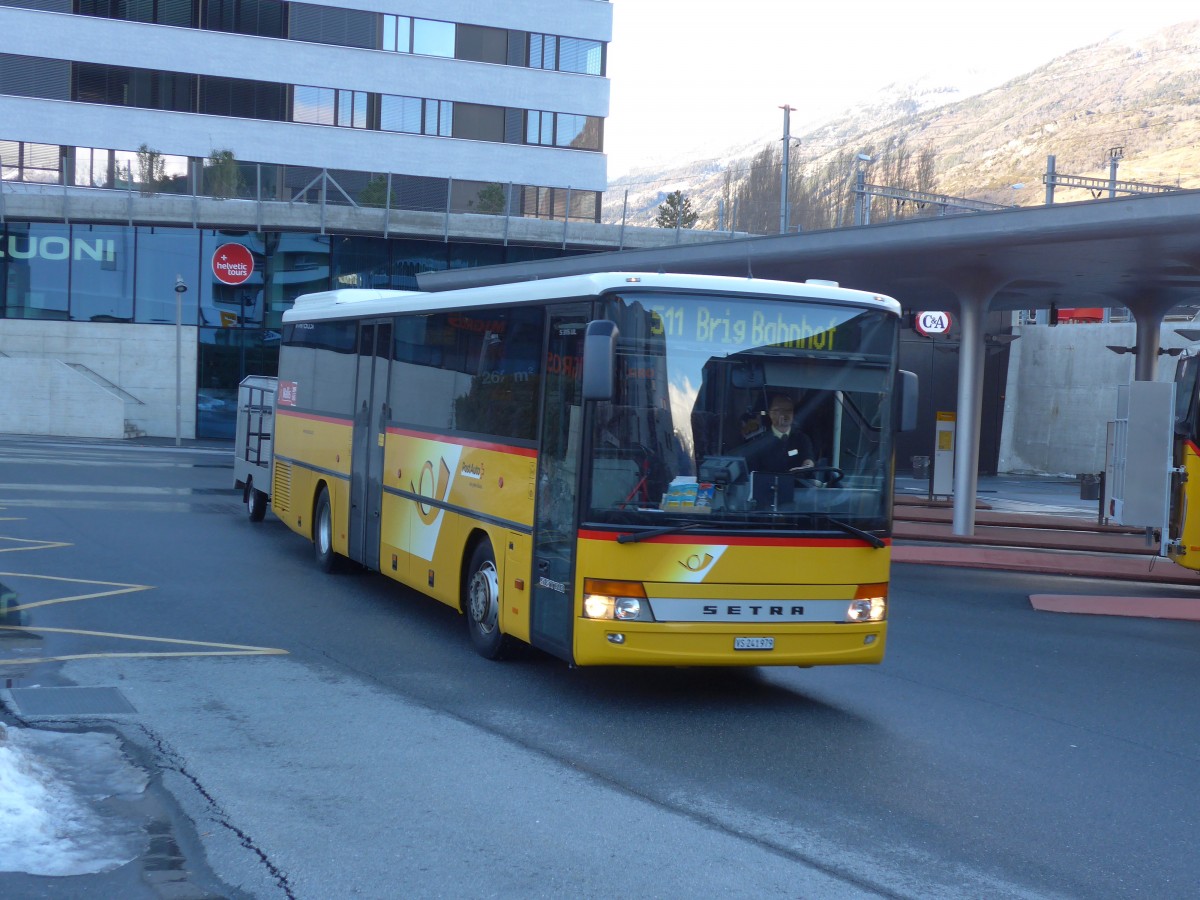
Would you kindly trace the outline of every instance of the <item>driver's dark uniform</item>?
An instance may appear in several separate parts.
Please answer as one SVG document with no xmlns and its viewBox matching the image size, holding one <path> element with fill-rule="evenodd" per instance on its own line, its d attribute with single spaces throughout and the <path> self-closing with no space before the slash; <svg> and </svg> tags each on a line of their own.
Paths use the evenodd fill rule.
<svg viewBox="0 0 1200 900">
<path fill-rule="evenodd" d="M 815 459 L 812 441 L 802 432 L 794 428 L 781 439 L 772 429 L 753 439 L 741 450 L 750 471 L 784 473 L 803 464 L 805 460 Z"/>
</svg>

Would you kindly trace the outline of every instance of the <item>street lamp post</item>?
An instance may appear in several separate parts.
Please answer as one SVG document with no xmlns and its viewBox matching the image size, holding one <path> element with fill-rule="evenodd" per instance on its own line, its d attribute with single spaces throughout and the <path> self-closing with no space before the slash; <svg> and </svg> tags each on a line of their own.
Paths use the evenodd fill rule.
<svg viewBox="0 0 1200 900">
<path fill-rule="evenodd" d="M 789 226 L 789 164 L 791 139 L 790 134 L 790 113 L 794 109 L 788 105 L 780 107 L 784 112 L 781 187 L 780 234 L 787 234 Z"/>
<path fill-rule="evenodd" d="M 181 446 L 181 430 L 182 408 L 181 398 L 182 386 L 182 342 L 181 338 L 182 322 L 182 307 L 183 295 L 187 292 L 187 287 L 180 274 L 177 275 L 174 289 L 177 297 L 176 310 L 176 435 L 175 443 L 177 447 Z"/>
</svg>

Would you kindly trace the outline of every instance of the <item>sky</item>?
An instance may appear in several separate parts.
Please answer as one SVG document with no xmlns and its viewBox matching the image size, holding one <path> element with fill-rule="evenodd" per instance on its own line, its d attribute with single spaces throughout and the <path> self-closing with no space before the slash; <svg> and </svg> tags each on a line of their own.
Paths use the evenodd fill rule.
<svg viewBox="0 0 1200 900">
<path fill-rule="evenodd" d="M 995 85 L 1079 47 L 1090 45 L 1120 31 L 1147 32 L 1169 24 L 1200 18 L 1200 5 L 1182 0 L 1049 4 L 1042 0 L 1011 0 L 985 8 L 978 4 L 932 0 L 838 2 L 827 0 L 613 0 L 613 36 L 607 53 L 612 102 L 604 133 L 610 179 L 643 165 L 712 158 L 731 148 L 783 137 L 783 105 L 791 105 L 791 135 L 844 110 L 889 84 L 910 82 L 924 75 L 943 76 L 957 84 L 982 75 Z"/>
</svg>

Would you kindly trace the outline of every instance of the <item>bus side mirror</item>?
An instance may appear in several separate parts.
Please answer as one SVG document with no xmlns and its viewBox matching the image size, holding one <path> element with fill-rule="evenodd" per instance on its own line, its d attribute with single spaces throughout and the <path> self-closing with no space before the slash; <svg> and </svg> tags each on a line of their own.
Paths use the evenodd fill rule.
<svg viewBox="0 0 1200 900">
<path fill-rule="evenodd" d="M 608 320 L 596 320 L 588 323 L 585 334 L 582 379 L 582 394 L 584 400 L 610 401 L 614 395 L 616 359 L 616 345 L 619 333 L 616 323 Z"/>
<path fill-rule="evenodd" d="M 893 420 L 896 424 L 896 431 L 906 432 L 915 430 L 917 426 L 919 391 L 918 379 L 915 373 L 903 370 L 898 370 L 898 377 L 894 399 Z"/>
</svg>

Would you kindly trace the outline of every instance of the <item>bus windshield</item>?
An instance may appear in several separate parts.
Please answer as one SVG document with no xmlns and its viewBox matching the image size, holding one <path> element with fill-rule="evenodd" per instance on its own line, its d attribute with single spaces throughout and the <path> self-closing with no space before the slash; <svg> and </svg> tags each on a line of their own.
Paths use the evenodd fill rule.
<svg viewBox="0 0 1200 900">
<path fill-rule="evenodd" d="M 606 297 L 600 315 L 618 323 L 617 383 L 613 401 L 594 404 L 590 425 L 583 511 L 586 520 L 598 524 L 671 528 L 703 527 L 865 532 L 886 530 L 890 511 L 892 434 L 890 395 L 897 349 L 897 317 L 887 311 L 824 301 L 685 294 L 642 290 Z"/>
</svg>

